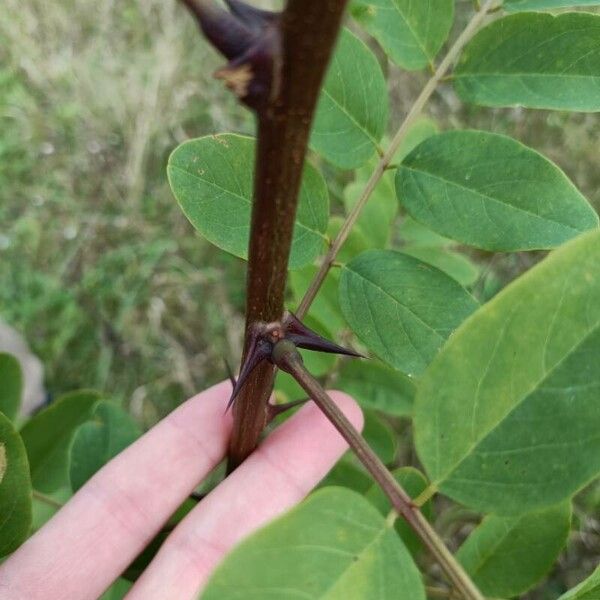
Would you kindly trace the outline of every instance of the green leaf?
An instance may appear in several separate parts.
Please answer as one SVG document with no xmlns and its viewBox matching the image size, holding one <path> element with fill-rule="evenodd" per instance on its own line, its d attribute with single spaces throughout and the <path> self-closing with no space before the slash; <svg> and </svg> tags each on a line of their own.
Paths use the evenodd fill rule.
<svg viewBox="0 0 600 600">
<path fill-rule="evenodd" d="M 395 478 L 412 499 L 416 498 L 427 488 L 428 482 L 422 473 L 413 467 L 404 467 L 395 470 L 392 472 Z M 395 520 L 395 529 L 400 536 L 408 550 L 414 555 L 421 549 L 421 543 L 419 539 L 405 520 L 401 516 Z M 378 484 L 373 484 L 364 496 L 375 505 L 382 515 L 387 516 L 392 509 L 391 503 Z M 429 519 L 431 519 L 432 513 L 432 503 L 430 499 L 421 508 L 421 512 Z"/>
<path fill-rule="evenodd" d="M 352 169 L 364 163 L 375 153 L 386 127 L 388 115 L 388 95 L 385 80 L 377 59 L 364 43 L 345 28 L 341 34 L 325 80 L 317 108 L 310 142 L 311 148 L 336 166 L 346 169 Z"/>
<path fill-rule="evenodd" d="M 600 279 L 597 275 L 600 258 L 600 230 L 579 237 L 562 247 L 507 287 L 463 324 L 450 339 L 420 381 L 415 402 L 415 443 L 420 458 L 433 485 L 443 493 L 464 504 L 482 511 L 516 515 L 561 502 L 600 473 L 600 370 L 597 365 L 600 354 Z"/>
<path fill-rule="evenodd" d="M 577 586 L 561 596 L 558 600 L 598 600 L 600 597 L 600 567 L 598 567 L 587 579 Z"/>
<path fill-rule="evenodd" d="M 478 304 L 457 282 L 435 268 L 407 255 L 392 251 L 374 250 L 363 253 L 343 268 L 340 283 L 340 303 L 348 324 L 370 350 L 391 366 L 408 374 L 419 374 L 424 370 L 452 331 L 471 313 L 477 308 Z"/>
<path fill-rule="evenodd" d="M 336 259 L 336 264 L 345 264 L 363 252 L 371 248 L 371 244 L 365 236 L 360 228 L 353 228 L 350 231 L 348 237 L 338 253 Z M 346 219 L 339 216 L 333 216 L 330 220 L 328 231 L 330 239 L 336 239 Z"/>
<path fill-rule="evenodd" d="M 387 172 L 375 188 L 361 212 L 353 228 L 361 232 L 370 247 L 377 247 L 384 248 L 389 244 L 392 225 L 398 212 L 398 205 L 391 175 Z M 366 185 L 361 181 L 356 181 L 347 185 L 344 190 L 344 203 L 347 215 L 351 212 L 364 191 Z"/>
<path fill-rule="evenodd" d="M 600 110 L 600 51 L 598 43 L 600 36 L 600 15 L 572 11 L 558 16 L 541 13 L 527 13 L 511 15 L 493 22 L 478 33 L 465 48 L 453 76 L 455 88 L 464 101 L 485 106 L 507 106 L 591 112 Z"/>
<path fill-rule="evenodd" d="M 336 388 L 344 391 L 356 399 L 363 408 L 378 410 L 395 416 L 406 416 L 411 414 L 415 393 L 415 384 L 409 377 L 375 360 L 362 361 L 352 360 L 344 362 L 340 370 L 339 376 L 335 384 Z"/>
<path fill-rule="evenodd" d="M 384 463 L 391 463 L 395 459 L 398 449 L 398 445 L 397 434 L 389 424 L 372 411 L 364 410 L 364 423 L 362 435 L 369 445 Z"/>
<path fill-rule="evenodd" d="M 33 487 L 42 492 L 49 493 L 69 484 L 68 465 L 70 443 L 76 429 L 89 418 L 93 406 L 100 398 L 100 394 L 93 391 L 79 391 L 65 395 L 27 422 L 21 431 L 22 438 L 26 448 L 29 461 Z"/>
<path fill-rule="evenodd" d="M 391 60 L 404 69 L 414 70 L 433 65 L 433 60 L 447 38 L 453 22 L 454 0 L 420 0 L 416 2 L 409 0 L 355 0 L 351 6 L 352 15 L 381 45 Z"/>
<path fill-rule="evenodd" d="M 315 493 L 299 506 L 245 540 L 230 553 L 216 570 L 202 595 L 202 600 L 263 600 L 268 597 L 283 600 L 297 600 L 301 598 L 336 600 L 397 599 L 399 589 L 405 599 L 424 600 L 425 594 L 420 574 L 399 538 L 373 506 L 358 494 L 341 488 L 325 488 Z"/>
<path fill-rule="evenodd" d="M 338 297 L 339 273 L 335 270 L 331 270 L 327 276 L 320 290 L 310 308 L 310 314 L 322 323 L 326 324 L 331 331 L 337 332 L 347 327 L 341 312 Z M 314 277 L 318 271 L 318 267 L 309 266 L 299 270 L 290 272 L 289 280 L 296 305 L 298 305 L 309 287 Z"/>
<path fill-rule="evenodd" d="M 134 584 L 120 577 L 116 582 L 114 582 L 108 590 L 101 596 L 99 600 L 123 600 L 133 585 Z"/>
<path fill-rule="evenodd" d="M 253 192 L 253 178 L 255 143 L 253 138 L 232 134 L 220 134 L 187 141 L 174 150 L 170 157 L 167 170 L 172 191 L 189 221 L 208 241 L 234 255 L 246 259 L 249 237 L 251 208 Z M 290 268 L 297 268 L 312 262 L 323 250 L 328 218 L 328 191 L 321 174 L 307 162 L 304 171 L 290 260 Z"/>
<path fill-rule="evenodd" d="M 32 492 L 28 461 L 22 440 L 7 417 L 0 413 L 0 557 L 8 554 L 15 550 L 27 537 L 31 526 L 32 516 Z"/>
<path fill-rule="evenodd" d="M 413 248 L 440 248 L 449 247 L 456 243 L 452 240 L 441 236 L 412 218 L 407 216 L 402 222 L 399 228 L 399 232 L 402 243 L 406 246 Z"/>
<path fill-rule="evenodd" d="M 371 488 L 373 481 L 369 474 L 362 468 L 353 463 L 354 457 L 349 453 L 342 457 L 320 484 L 321 487 L 328 486 L 336 486 L 345 487 L 360 493 L 361 495 Z"/>
<path fill-rule="evenodd" d="M 481 275 L 481 270 L 479 266 L 462 253 L 452 250 L 456 244 L 453 240 L 441 236 L 410 217 L 406 217 L 400 226 L 399 231 L 402 244 L 400 250 L 405 253 L 431 265 L 446 273 L 462 285 L 466 287 L 470 286 L 477 282 Z"/>
<path fill-rule="evenodd" d="M 34 533 L 46 524 L 73 495 L 70 487 L 65 486 L 55 491 L 41 495 L 37 492 L 33 499 L 32 512 L 32 520 L 31 533 Z"/>
<path fill-rule="evenodd" d="M 141 434 L 140 429 L 127 412 L 115 403 L 106 401 L 100 401 L 94 407 L 90 416 L 91 420 L 80 425 L 74 434 L 70 449 L 69 471 L 71 486 L 73 493 L 80 488 L 99 470 L 114 457 L 137 439 Z"/>
<path fill-rule="evenodd" d="M 4 414 L 8 419 L 14 421 L 19 412 L 21 402 L 23 385 L 23 377 L 19 361 L 12 355 L 5 353 L 0 353 L 0 412 Z"/>
<path fill-rule="evenodd" d="M 544 577 L 557 559 L 566 543 L 571 523 L 571 503 L 564 503 L 551 508 L 515 517 L 488 516 L 469 536 L 456 555 L 482 593 L 491 597 L 507 597 L 519 596 L 528 590 Z"/>
<path fill-rule="evenodd" d="M 509 12 L 541 10 L 567 7 L 586 6 L 596 6 L 600 5 L 600 0 L 504 0 L 503 7 Z"/>
<path fill-rule="evenodd" d="M 553 248 L 587 230 L 598 226 L 598 216 L 586 200 L 559 168 L 537 152 L 506 136 L 479 131 L 452 131 L 429 138 L 411 153 L 397 171 L 396 186 L 399 199 L 414 218 L 441 234 L 464 243 L 491 251 L 509 251 Z"/>
<path fill-rule="evenodd" d="M 473 285 L 478 279 L 480 275 L 480 268 L 465 256 L 457 252 L 453 252 L 443 248 L 437 247 L 416 247 L 406 246 L 401 248 L 402 252 L 420 260 L 437 268 L 445 273 L 454 279 L 463 286 L 467 287 Z"/>
</svg>

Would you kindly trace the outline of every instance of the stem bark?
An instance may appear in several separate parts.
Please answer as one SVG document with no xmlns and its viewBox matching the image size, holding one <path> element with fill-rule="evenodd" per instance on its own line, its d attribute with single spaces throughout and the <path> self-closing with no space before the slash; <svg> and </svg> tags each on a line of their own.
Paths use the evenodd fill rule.
<svg viewBox="0 0 600 600">
<path fill-rule="evenodd" d="M 250 333 L 257 322 L 271 322 L 282 318 L 288 261 L 298 197 L 311 125 L 323 79 L 340 27 L 347 0 L 289 0 L 280 18 L 281 48 L 275 63 L 274 87 L 266 104 L 258 113 L 258 144 L 256 156 L 253 211 L 251 224 L 247 284 L 245 353 L 251 338 Z M 252 374 L 235 402 L 233 432 L 229 449 L 229 470 L 234 469 L 255 449 L 268 419 L 268 402 L 273 383 L 274 368 L 264 361 Z"/>
</svg>

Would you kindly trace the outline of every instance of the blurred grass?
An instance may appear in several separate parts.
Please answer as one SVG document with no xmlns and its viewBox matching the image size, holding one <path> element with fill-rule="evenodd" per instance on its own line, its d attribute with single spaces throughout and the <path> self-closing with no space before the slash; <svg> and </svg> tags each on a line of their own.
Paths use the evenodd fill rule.
<svg viewBox="0 0 600 600">
<path fill-rule="evenodd" d="M 164 169 L 169 152 L 185 138 L 221 130 L 249 130 L 251 122 L 210 75 L 220 60 L 199 37 L 195 25 L 176 2 L 155 0 L 133 3 L 63 0 L 59 2 L 4 0 L 0 26 L 0 316 L 20 330 L 47 367 L 47 387 L 53 394 L 79 387 L 96 387 L 157 413 L 146 415 L 151 420 L 222 374 L 222 357 L 239 352 L 237 336 L 242 298 L 243 265 L 196 237 L 169 192 Z"/>
</svg>

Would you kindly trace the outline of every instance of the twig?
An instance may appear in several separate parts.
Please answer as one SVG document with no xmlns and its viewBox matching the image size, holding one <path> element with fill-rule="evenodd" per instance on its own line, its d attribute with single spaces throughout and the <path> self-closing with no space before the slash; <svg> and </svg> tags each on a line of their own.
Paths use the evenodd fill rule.
<svg viewBox="0 0 600 600">
<path fill-rule="evenodd" d="M 280 20 L 281 54 L 275 61 L 279 66 L 276 94 L 271 96 L 266 107 L 258 113 L 258 143 L 247 280 L 246 329 L 246 349 L 251 329 L 256 322 L 269 322 L 282 318 L 288 259 L 292 237 L 297 202 L 310 130 L 322 82 L 340 26 L 347 0 L 289 0 Z M 229 450 L 229 469 L 235 468 L 254 450 L 268 419 L 268 400 L 272 390 L 273 367 L 265 363 L 255 370 L 235 403 L 233 432 Z"/>
<path fill-rule="evenodd" d="M 273 360 L 277 366 L 291 374 L 324 413 L 348 443 L 352 450 L 387 496 L 396 512 L 402 515 L 432 554 L 457 590 L 465 600 L 484 600 L 481 594 L 463 569 L 427 520 L 413 503 L 411 499 L 360 434 L 328 395 L 317 380 L 308 372 L 294 344 L 287 340 L 282 340 L 275 345 L 272 355 Z"/>
<path fill-rule="evenodd" d="M 422 112 L 426 104 L 439 84 L 466 44 L 479 27 L 489 11 L 494 7 L 498 0 L 487 0 L 473 17 L 452 46 L 422 90 L 398 130 L 365 186 L 361 195 L 343 224 L 304 296 L 296 312 L 298 318 L 303 319 L 317 294 L 337 256 L 369 198 L 393 159 L 396 152 L 405 138 L 413 123 Z"/>
</svg>

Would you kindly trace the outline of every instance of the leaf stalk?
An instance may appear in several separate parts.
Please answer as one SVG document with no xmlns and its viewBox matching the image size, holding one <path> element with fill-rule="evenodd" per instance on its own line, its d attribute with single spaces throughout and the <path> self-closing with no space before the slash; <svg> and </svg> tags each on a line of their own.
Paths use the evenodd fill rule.
<svg viewBox="0 0 600 600">
<path fill-rule="evenodd" d="M 465 600 L 484 600 L 483 596 L 428 521 L 414 504 L 411 498 L 385 466 L 363 437 L 354 427 L 318 382 L 305 367 L 301 357 L 294 344 L 287 340 L 282 340 L 275 345 L 272 355 L 273 360 L 278 367 L 292 375 L 297 382 L 317 405 L 348 443 L 351 449 L 386 495 L 395 511 L 404 518 L 435 558 L 453 585 Z"/>
</svg>

